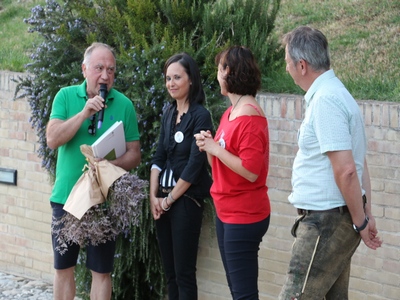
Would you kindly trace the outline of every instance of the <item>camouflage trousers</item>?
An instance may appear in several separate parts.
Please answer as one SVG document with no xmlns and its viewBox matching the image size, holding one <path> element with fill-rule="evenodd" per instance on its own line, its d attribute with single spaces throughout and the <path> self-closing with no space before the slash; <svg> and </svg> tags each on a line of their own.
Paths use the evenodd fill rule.
<svg viewBox="0 0 400 300">
<path fill-rule="evenodd" d="M 353 230 L 352 225 L 352 221 L 349 212 L 336 212 L 313 212 L 299 216 L 292 230 L 292 234 L 296 236 L 292 249 L 292 254 L 285 282 L 279 297 L 280 300 L 347 300 L 350 272 L 351 258 L 360 243 L 360 235 Z"/>
</svg>

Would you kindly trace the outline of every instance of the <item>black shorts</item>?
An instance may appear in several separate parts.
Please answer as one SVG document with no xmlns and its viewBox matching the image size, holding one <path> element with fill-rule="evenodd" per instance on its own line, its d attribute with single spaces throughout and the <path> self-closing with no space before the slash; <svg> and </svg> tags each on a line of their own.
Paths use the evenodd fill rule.
<svg viewBox="0 0 400 300">
<path fill-rule="evenodd" d="M 98 273 L 111 273 L 113 270 L 115 250 L 116 241 L 112 240 L 98 245 L 97 246 L 89 245 L 85 247 L 86 255 L 86 267 L 89 269 Z M 54 269 L 65 269 L 76 266 L 77 263 L 80 247 L 77 243 L 69 244 L 66 252 L 62 255 L 55 249 L 59 245 L 55 236 L 52 232 L 52 241 L 54 257 Z M 63 209 L 63 205 L 57 203 L 51 202 L 52 214 L 54 218 L 59 219 L 67 212 Z"/>
</svg>

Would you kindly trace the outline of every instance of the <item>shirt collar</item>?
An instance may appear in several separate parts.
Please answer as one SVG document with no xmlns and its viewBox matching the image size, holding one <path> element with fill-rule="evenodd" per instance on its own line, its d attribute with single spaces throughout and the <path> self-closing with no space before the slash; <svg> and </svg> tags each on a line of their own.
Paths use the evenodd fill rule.
<svg viewBox="0 0 400 300">
<path fill-rule="evenodd" d="M 317 90 L 319 90 L 320 86 L 322 85 L 324 81 L 335 77 L 335 73 L 334 72 L 331 68 L 330 70 L 326 71 L 316 78 L 306 93 L 304 97 L 305 100 L 307 105 L 308 106 Z"/>
</svg>

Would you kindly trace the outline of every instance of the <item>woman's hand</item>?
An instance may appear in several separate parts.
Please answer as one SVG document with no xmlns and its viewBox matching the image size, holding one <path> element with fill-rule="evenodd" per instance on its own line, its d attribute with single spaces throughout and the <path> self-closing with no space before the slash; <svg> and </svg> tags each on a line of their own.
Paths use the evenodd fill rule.
<svg viewBox="0 0 400 300">
<path fill-rule="evenodd" d="M 161 201 L 162 203 L 163 198 L 159 198 L 151 196 L 150 197 L 150 204 L 151 210 L 154 220 L 158 220 L 164 212 L 161 206 Z"/>
<path fill-rule="evenodd" d="M 210 131 L 206 131 L 200 131 L 200 133 L 194 135 L 194 136 L 196 140 L 196 145 L 198 146 L 200 151 L 204 151 L 212 155 L 215 155 L 219 147 L 220 147 L 218 143 L 214 141 L 214 140 Z"/>
</svg>

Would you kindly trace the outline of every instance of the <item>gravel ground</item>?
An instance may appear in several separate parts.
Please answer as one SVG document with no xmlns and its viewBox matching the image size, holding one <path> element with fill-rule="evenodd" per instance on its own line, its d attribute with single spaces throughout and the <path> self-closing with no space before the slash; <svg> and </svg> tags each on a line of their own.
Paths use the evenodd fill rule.
<svg viewBox="0 0 400 300">
<path fill-rule="evenodd" d="M 4 273 L 0 273 L 0 300 L 26 299 L 35 300 L 53 300 L 53 291 L 52 284 L 43 281 L 25 278 Z"/>
</svg>

